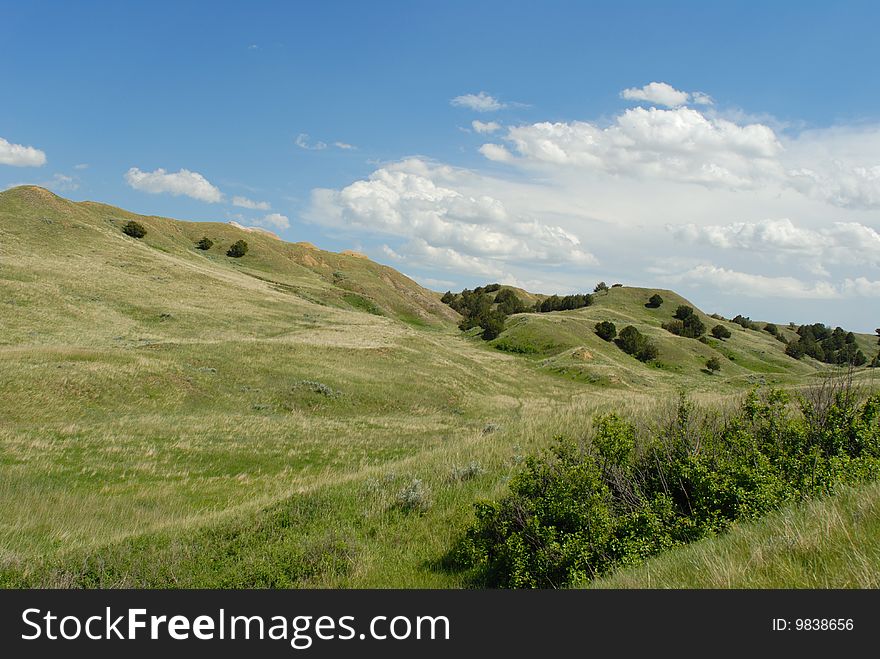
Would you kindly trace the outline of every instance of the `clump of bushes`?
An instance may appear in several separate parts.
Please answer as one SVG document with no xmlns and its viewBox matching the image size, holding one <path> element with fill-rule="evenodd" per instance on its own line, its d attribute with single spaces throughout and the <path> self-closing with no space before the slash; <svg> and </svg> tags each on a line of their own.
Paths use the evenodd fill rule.
<svg viewBox="0 0 880 659">
<path fill-rule="evenodd" d="M 226 253 L 227 256 L 234 258 L 239 258 L 244 256 L 248 251 L 248 245 L 246 241 L 240 239 L 233 243 L 230 247 Z"/>
<path fill-rule="evenodd" d="M 544 313 L 556 311 L 572 310 L 589 306 L 593 304 L 593 296 L 589 294 L 579 294 L 560 296 L 555 294 L 536 304 L 534 310 L 538 312 Z"/>
<path fill-rule="evenodd" d="M 294 382 L 293 386 L 294 389 L 305 389 L 329 398 L 336 398 L 342 395 L 341 392 L 335 390 L 331 387 L 321 382 L 308 380 L 302 380 Z"/>
<path fill-rule="evenodd" d="M 147 232 L 146 228 L 141 224 L 135 221 L 128 221 L 122 228 L 123 233 L 131 237 L 138 239 L 143 238 Z"/>
<path fill-rule="evenodd" d="M 800 359 L 805 355 L 826 363 L 839 365 L 864 366 L 867 362 L 867 358 L 861 350 L 857 347 L 855 335 L 851 332 L 847 332 L 840 327 L 832 329 L 821 323 L 816 323 L 811 325 L 803 325 L 797 328 L 798 339 L 788 343 L 785 350 L 786 354 L 796 359 Z"/>
<path fill-rule="evenodd" d="M 605 341 L 612 341 L 617 335 L 616 325 L 610 321 L 603 321 L 596 323 L 595 328 L 596 334 Z"/>
<path fill-rule="evenodd" d="M 650 297 L 648 301 L 645 305 L 648 308 L 659 308 L 663 303 L 663 298 L 659 294 L 655 294 Z"/>
<path fill-rule="evenodd" d="M 662 327 L 671 333 L 688 338 L 699 338 L 705 333 L 706 329 L 703 323 L 692 307 L 685 305 L 680 305 L 676 310 L 673 320 L 663 324 Z"/>
<path fill-rule="evenodd" d="M 729 329 L 723 325 L 717 324 L 711 329 L 711 333 L 717 340 L 726 339 L 731 337 L 731 333 Z"/>
<path fill-rule="evenodd" d="M 743 316 L 739 314 L 733 318 L 731 322 L 738 324 L 745 329 L 749 329 L 759 331 L 763 328 L 759 324 L 752 321 L 749 317 Z"/>
<path fill-rule="evenodd" d="M 637 358 L 639 361 L 646 362 L 656 358 L 658 354 L 658 350 L 655 344 L 642 334 L 633 326 L 629 325 L 620 332 L 619 336 L 615 342 L 621 350 Z"/>
<path fill-rule="evenodd" d="M 709 358 L 706 362 L 706 369 L 712 374 L 721 370 L 721 363 L 718 358 L 713 356 Z"/>
<path fill-rule="evenodd" d="M 880 396 L 861 402 L 850 390 L 838 389 L 821 398 L 800 398 L 797 414 L 784 391 L 752 392 L 733 415 L 701 414 L 685 398 L 665 421 L 649 426 L 637 426 L 613 413 L 595 418 L 589 442 L 560 438 L 545 455 L 526 459 L 523 469 L 511 479 L 508 492 L 501 500 L 476 504 L 476 520 L 452 553 L 469 570 L 475 585 L 508 588 L 561 587 L 607 574 L 619 566 L 635 564 L 654 554 L 725 531 L 736 521 L 757 518 L 787 503 L 830 493 L 843 484 L 855 484 L 880 477 Z"/>
<path fill-rule="evenodd" d="M 212 240 L 211 240 L 206 236 L 200 239 L 196 244 L 197 248 L 201 250 L 206 251 L 210 249 L 214 244 Z"/>
</svg>

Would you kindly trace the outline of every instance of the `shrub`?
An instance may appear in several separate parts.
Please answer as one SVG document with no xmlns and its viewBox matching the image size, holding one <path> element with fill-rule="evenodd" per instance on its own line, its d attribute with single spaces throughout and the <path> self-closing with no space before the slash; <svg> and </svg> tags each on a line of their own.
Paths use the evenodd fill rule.
<svg viewBox="0 0 880 659">
<path fill-rule="evenodd" d="M 147 232 L 145 227 L 141 224 L 135 221 L 128 221 L 122 228 L 123 233 L 131 237 L 138 239 L 143 238 Z"/>
<path fill-rule="evenodd" d="M 428 490 L 425 488 L 421 479 L 414 479 L 398 492 L 395 499 L 395 503 L 396 507 L 406 513 L 425 513 L 430 507 L 431 503 Z"/>
<path fill-rule="evenodd" d="M 618 288 L 623 287 L 623 284 L 621 283 L 615 283 L 613 284 L 612 284 L 611 288 Z"/>
<path fill-rule="evenodd" d="M 451 469 L 450 480 L 460 482 L 467 481 L 482 475 L 485 471 L 480 463 L 476 461 L 472 461 L 466 465 L 460 467 L 456 465 Z"/>
<path fill-rule="evenodd" d="M 526 306 L 519 297 L 515 294 L 513 290 L 506 288 L 498 292 L 494 301 L 498 306 L 499 310 L 506 315 L 510 315 L 526 311 Z"/>
<path fill-rule="evenodd" d="M 671 333 L 688 338 L 700 338 L 705 332 L 705 326 L 696 314 L 691 313 L 690 315 L 685 315 L 684 320 L 674 319 L 663 324 L 662 327 Z"/>
<path fill-rule="evenodd" d="M 483 330 L 481 335 L 482 339 L 487 341 L 497 338 L 504 329 L 505 323 L 505 316 L 503 312 L 498 310 L 485 312 L 478 320 L 478 324 Z"/>
<path fill-rule="evenodd" d="M 778 336 L 779 332 L 778 328 L 774 323 L 769 323 L 764 326 L 764 330 L 774 336 Z"/>
<path fill-rule="evenodd" d="M 593 297 L 589 294 L 576 294 L 574 295 L 568 295 L 561 297 L 557 295 L 553 295 L 542 301 L 536 309 L 541 312 L 548 312 L 564 310 L 571 310 L 589 306 L 593 303 Z"/>
<path fill-rule="evenodd" d="M 646 362 L 656 358 L 658 354 L 658 350 L 655 344 L 650 341 L 633 326 L 629 325 L 623 329 L 620 333 L 616 343 L 621 350 L 635 357 L 641 361 Z"/>
<path fill-rule="evenodd" d="M 731 333 L 729 329 L 723 325 L 719 324 L 712 328 L 711 332 L 713 336 L 717 339 L 725 339 L 731 337 Z"/>
<path fill-rule="evenodd" d="M 617 333 L 616 327 L 614 323 L 610 321 L 601 321 L 596 324 L 595 327 L 596 334 L 605 341 L 611 341 L 616 337 Z"/>
<path fill-rule="evenodd" d="M 649 308 L 659 308 L 663 303 L 663 298 L 658 294 L 653 294 L 649 299 L 645 306 Z"/>
<path fill-rule="evenodd" d="M 198 241 L 196 245 L 198 249 L 205 251 L 209 250 L 214 244 L 208 237 L 203 237 Z"/>
<path fill-rule="evenodd" d="M 457 555 L 470 570 L 474 585 L 512 588 L 535 587 L 562 587 L 607 574 L 620 565 L 631 565 L 670 548 L 722 533 L 736 521 L 754 519 L 790 502 L 833 492 L 838 487 L 880 477 L 880 396 L 860 404 L 848 391 L 839 390 L 821 400 L 800 400 L 800 414 L 792 413 L 786 393 L 772 390 L 763 395 L 753 391 L 735 413 L 719 421 L 717 414 L 700 414 L 683 398 L 674 414 L 656 427 L 638 427 L 614 414 L 594 418 L 592 439 L 585 444 L 560 437 L 545 455 L 526 459 L 521 470 L 511 479 L 508 493 L 500 500 L 475 504 L 476 519 L 457 547 Z"/>
<path fill-rule="evenodd" d="M 451 305 L 457 296 L 450 291 L 448 291 L 442 296 L 441 300 L 444 304 Z"/>
<path fill-rule="evenodd" d="M 721 364 L 718 358 L 713 356 L 709 358 L 706 362 L 706 367 L 710 372 L 714 374 L 716 372 L 721 370 Z"/>
<path fill-rule="evenodd" d="M 681 305 L 676 308 L 676 310 L 674 314 L 674 318 L 683 321 L 688 318 L 694 315 L 694 310 L 692 307 L 685 305 Z"/>
<path fill-rule="evenodd" d="M 608 287 L 606 283 L 604 281 L 600 281 L 594 288 L 594 293 L 606 292 L 608 291 Z"/>
<path fill-rule="evenodd" d="M 228 250 L 226 254 L 230 257 L 235 258 L 239 258 L 244 256 L 248 251 L 248 243 L 240 239 L 232 244 Z"/>
</svg>

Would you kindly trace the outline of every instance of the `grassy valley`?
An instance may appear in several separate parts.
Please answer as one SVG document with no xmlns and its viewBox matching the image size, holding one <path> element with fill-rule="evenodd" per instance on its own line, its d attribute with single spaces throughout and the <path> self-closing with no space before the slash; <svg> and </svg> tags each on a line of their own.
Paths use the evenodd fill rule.
<svg viewBox="0 0 880 659">
<path fill-rule="evenodd" d="M 104 204 L 71 202 L 31 185 L 0 193 L 0 529 L 0 584 L 8 586 L 225 586 L 459 587 L 472 585 L 471 575 L 449 558 L 455 542 L 473 522 L 475 501 L 502 498 L 526 459 L 553 446 L 554 437 L 589 438 L 592 417 L 610 411 L 648 423 L 669 413 L 683 389 L 695 403 L 721 410 L 737 404 L 758 384 L 802 392 L 843 370 L 807 356 L 794 360 L 774 335 L 696 312 L 707 328 L 723 324 L 731 338 L 700 341 L 663 330 L 686 300 L 669 290 L 616 287 L 595 294 L 591 305 L 570 311 L 511 314 L 496 339 L 482 341 L 477 327 L 462 333 L 458 313 L 411 279 L 355 253 L 336 254 L 225 223 L 199 223 L 136 215 Z M 808 525 L 813 508 L 794 507 L 668 554 L 620 574 L 617 585 L 675 585 L 682 576 L 671 567 L 703 561 L 747 562 L 742 546 L 762 547 L 796 519 Z M 599 321 L 633 326 L 657 346 L 657 358 L 643 363 L 595 333 Z M 875 485 L 810 505 L 862 510 L 836 534 L 876 526 Z M 780 584 L 791 572 L 766 570 L 766 576 L 734 576 L 690 585 Z M 877 352 L 877 337 L 859 333 L 854 341 L 870 360 Z M 861 367 L 852 372 L 854 383 L 873 389 L 875 369 Z M 147 234 L 136 240 L 120 230 L 129 220 L 142 224 Z M 225 255 L 237 239 L 250 245 L 241 259 Z M 830 585 L 866 584 L 863 579 L 826 577 Z M 782 319 L 773 319 L 789 342 L 798 336 Z M 529 306 L 547 296 L 514 291 Z M 865 544 L 865 565 L 878 566 L 878 555 Z M 645 306 L 654 293 L 664 298 L 659 308 Z M 714 375 L 705 365 L 714 356 L 722 363 Z M 195 246 L 203 236 L 214 242 L 208 251 Z M 790 576 L 792 586 L 813 583 L 804 577 Z M 831 573 L 838 561 L 814 569 Z"/>
</svg>

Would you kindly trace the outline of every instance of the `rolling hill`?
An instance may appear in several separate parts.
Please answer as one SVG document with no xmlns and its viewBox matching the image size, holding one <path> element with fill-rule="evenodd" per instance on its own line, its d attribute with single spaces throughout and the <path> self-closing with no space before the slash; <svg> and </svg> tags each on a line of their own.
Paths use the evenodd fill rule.
<svg viewBox="0 0 880 659">
<path fill-rule="evenodd" d="M 474 500 L 499 494 L 523 458 L 546 446 L 553 434 L 577 432 L 583 419 L 608 408 L 649 417 L 684 387 L 698 400 L 723 403 L 758 383 L 801 388 L 834 369 L 809 358 L 794 361 L 772 335 L 701 315 L 708 327 L 720 321 L 731 329 L 731 339 L 706 343 L 669 334 L 659 326 L 686 300 L 665 289 L 659 310 L 644 307 L 654 289 L 615 287 L 582 310 L 512 316 L 500 337 L 488 343 L 457 329 L 458 315 L 434 294 L 394 270 L 351 252 L 337 254 L 225 223 L 198 223 L 134 214 L 101 203 L 68 201 L 41 188 L 26 186 L 0 192 L 0 509 L 0 584 L 80 586 L 461 586 L 464 578 L 442 564 L 451 537 L 468 524 Z M 645 365 L 597 336 L 592 328 L 599 319 L 635 326 L 659 345 L 659 359 Z M 148 230 L 141 240 L 124 235 L 120 228 L 133 219 Z M 251 246 L 244 258 L 229 258 L 225 250 L 239 238 Z M 717 355 L 724 361 L 719 376 L 704 371 L 706 358 Z M 876 337 L 859 335 L 859 346 L 876 352 Z M 207 252 L 195 247 L 204 235 L 215 243 Z M 869 383 L 874 372 L 862 368 L 856 376 Z M 531 303 L 545 296 L 517 291 Z"/>
</svg>

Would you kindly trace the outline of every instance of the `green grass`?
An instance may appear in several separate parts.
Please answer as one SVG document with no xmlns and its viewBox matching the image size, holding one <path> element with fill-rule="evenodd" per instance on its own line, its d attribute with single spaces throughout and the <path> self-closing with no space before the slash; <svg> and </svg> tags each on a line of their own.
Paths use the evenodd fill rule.
<svg viewBox="0 0 880 659">
<path fill-rule="evenodd" d="M 69 202 L 39 188 L 23 187 L 0 193 L 0 301 L 4 311 L 0 340 L 0 583 L 7 585 L 246 585 L 455 587 L 467 584 L 441 561 L 453 538 L 470 523 L 475 499 L 498 496 L 521 460 L 548 445 L 556 433 L 576 433 L 595 412 L 613 410 L 646 416 L 680 387 L 707 401 L 738 396 L 758 379 L 799 387 L 823 372 L 824 365 L 790 360 L 770 335 L 729 325 L 735 335 L 724 344 L 737 358 L 712 377 L 700 371 L 714 348 L 670 335 L 660 328 L 681 298 L 666 290 L 660 310 L 643 307 L 652 290 L 617 288 L 581 311 L 515 316 L 498 342 L 488 343 L 457 331 L 457 316 L 434 294 L 391 269 L 353 254 L 335 254 L 219 223 L 194 223 L 137 215 L 102 204 Z M 633 324 L 660 344 L 661 366 L 643 364 L 595 336 L 592 325 L 604 319 Z M 401 512 L 395 498 L 415 478 L 423 481 L 431 505 L 422 514 Z M 142 241 L 121 234 L 121 225 L 134 218 L 148 229 Z M 251 247 L 242 259 L 226 258 L 225 249 L 242 237 Z M 515 354 L 494 348 L 502 341 L 535 348 L 533 354 Z M 465 482 L 453 476 L 474 462 L 481 472 Z M 205 234 L 216 243 L 206 253 L 193 246 Z"/>
<path fill-rule="evenodd" d="M 880 588 L 880 483 L 863 487 L 847 489 L 834 496 L 787 508 L 757 521 L 736 525 L 724 535 L 676 549 L 648 561 L 639 567 L 623 569 L 611 576 L 587 584 L 594 588 Z"/>
</svg>

